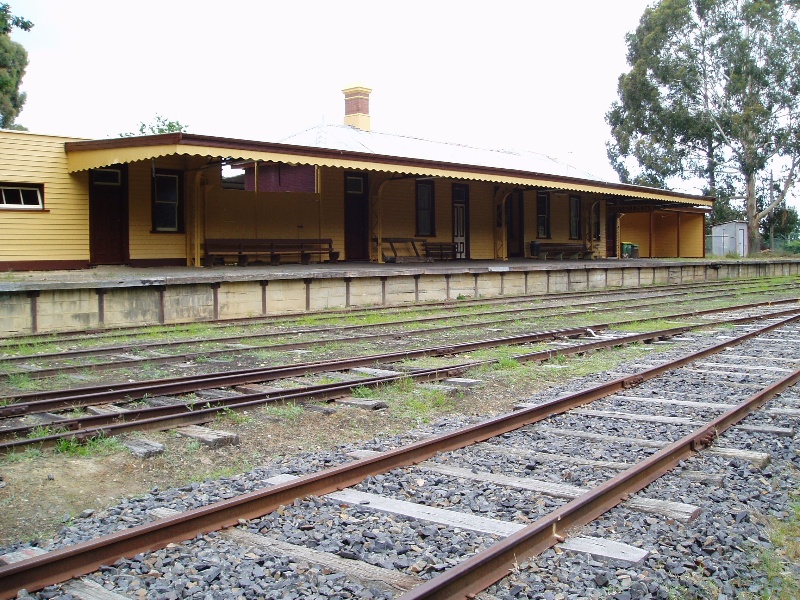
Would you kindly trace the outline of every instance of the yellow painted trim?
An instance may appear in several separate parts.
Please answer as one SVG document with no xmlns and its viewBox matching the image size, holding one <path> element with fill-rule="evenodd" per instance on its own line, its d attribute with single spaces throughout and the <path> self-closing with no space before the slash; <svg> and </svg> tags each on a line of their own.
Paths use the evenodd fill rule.
<svg viewBox="0 0 800 600">
<path fill-rule="evenodd" d="M 87 150 L 73 150 L 68 153 L 68 167 L 70 172 L 99 168 L 114 164 L 135 162 L 172 155 L 206 156 L 212 158 L 224 156 L 239 160 L 276 162 L 365 171 L 395 173 L 425 177 L 437 177 L 467 181 L 482 181 L 515 186 L 536 186 L 575 192 L 590 193 L 681 203 L 711 206 L 713 202 L 700 199 L 678 198 L 652 191 L 640 190 L 635 191 L 554 180 L 544 176 L 529 176 L 488 175 L 484 173 L 397 164 L 390 161 L 379 163 L 345 158 L 317 157 L 277 152 L 247 151 L 229 148 L 177 144 L 166 145 Z"/>
</svg>

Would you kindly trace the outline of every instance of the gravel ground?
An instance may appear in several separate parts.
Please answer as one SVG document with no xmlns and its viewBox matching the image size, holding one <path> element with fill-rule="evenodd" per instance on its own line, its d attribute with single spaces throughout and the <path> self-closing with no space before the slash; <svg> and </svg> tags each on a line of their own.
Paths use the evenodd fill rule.
<svg viewBox="0 0 800 600">
<path fill-rule="evenodd" d="M 772 547 L 766 525 L 769 519 L 787 520 L 800 491 L 800 457 L 797 433 L 789 438 L 733 430 L 720 437 L 719 444 L 772 454 L 772 463 L 759 471 L 743 460 L 701 455 L 681 463 L 680 469 L 649 485 L 642 495 L 699 505 L 702 514 L 688 525 L 619 506 L 575 534 L 601 536 L 638 546 L 651 553 L 643 563 L 633 566 L 554 548 L 531 560 L 523 562 L 488 592 L 499 598 L 537 598 L 557 600 L 593 598 L 709 598 L 722 599 L 767 597 L 771 584 L 758 557 Z M 236 544 L 215 533 L 105 567 L 90 577 L 103 585 L 133 598 L 390 598 L 393 594 L 350 581 L 343 575 L 260 548 Z M 453 531 L 425 522 L 376 512 L 365 506 L 347 506 L 321 498 L 306 498 L 241 526 L 245 530 L 427 578 L 495 542 L 495 537 L 462 530 Z M 475 416 L 452 416 L 404 435 L 379 437 L 368 443 L 342 445 L 330 452 L 305 452 L 271 461 L 243 475 L 150 492 L 101 511 L 84 514 L 42 547 L 51 549 L 150 521 L 153 508 L 189 509 L 264 487 L 266 478 L 283 473 L 302 475 L 350 460 L 347 453 L 357 449 L 387 450 L 424 436 L 477 422 Z M 493 518 L 528 522 L 566 501 L 482 484 L 466 489 L 461 479 L 405 469 L 368 479 L 359 486 L 363 490 Z M 574 485 L 592 486 L 615 471 L 559 462 L 525 461 L 473 448 L 452 453 L 447 464 Z M 551 427 L 575 428 L 591 422 L 590 430 L 610 435 L 676 440 L 692 428 L 673 424 L 648 424 L 563 415 L 545 421 Z M 553 452 L 553 437 L 528 427 L 492 441 L 499 446 Z M 541 402 L 597 384 L 614 374 L 593 374 L 549 389 L 528 400 Z M 628 462 L 641 458 L 653 450 L 616 443 L 589 458 Z M 680 347 L 651 358 L 655 363 L 719 342 L 714 335 L 684 335 Z M 698 379 L 680 376 L 666 390 L 695 398 Z M 566 455 L 586 454 L 587 443 L 577 439 L 560 438 L 556 452 Z M 722 488 L 681 477 L 682 469 L 724 476 Z M 591 407 L 632 412 L 638 407 L 629 401 L 606 399 Z M 751 423 L 796 426 L 796 419 L 749 417 Z M 663 406 L 664 415 L 699 417 L 697 409 Z M 741 386 L 711 401 L 732 401 L 748 394 Z M 40 598 L 69 597 L 56 586 L 37 593 Z M 786 344 L 764 354 L 766 361 L 796 349 Z M 635 389 L 635 395 L 655 395 L 660 392 L 647 384 Z M 800 581 L 800 566 L 787 564 L 782 567 Z M 708 375 L 707 380 L 721 388 L 724 378 Z M 650 412 L 659 407 L 639 405 L 638 410 Z M 783 396 L 796 399 L 800 394 L 795 390 Z M 752 355 L 750 351 L 738 346 L 736 353 Z M 636 370 L 625 364 L 614 371 Z M 779 402 L 798 407 L 790 399 Z M 747 383 L 740 376 L 733 383 Z"/>
</svg>

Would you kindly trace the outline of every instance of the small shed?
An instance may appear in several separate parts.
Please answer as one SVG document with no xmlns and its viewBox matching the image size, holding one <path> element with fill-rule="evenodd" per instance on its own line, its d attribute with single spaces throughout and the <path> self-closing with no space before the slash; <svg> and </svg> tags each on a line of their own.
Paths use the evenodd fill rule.
<svg viewBox="0 0 800 600">
<path fill-rule="evenodd" d="M 748 242 L 747 225 L 746 221 L 737 220 L 715 225 L 712 228 L 712 254 L 722 256 L 733 253 L 739 256 L 747 256 L 749 253 Z"/>
</svg>

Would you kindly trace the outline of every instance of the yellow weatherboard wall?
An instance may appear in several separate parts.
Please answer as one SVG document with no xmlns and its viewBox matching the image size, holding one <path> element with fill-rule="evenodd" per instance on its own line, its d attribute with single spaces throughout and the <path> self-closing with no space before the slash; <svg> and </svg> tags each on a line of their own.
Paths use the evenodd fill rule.
<svg viewBox="0 0 800 600">
<path fill-rule="evenodd" d="M 128 165 L 129 197 L 129 241 L 130 257 L 131 261 L 142 260 L 183 259 L 186 255 L 186 233 L 156 233 L 152 231 L 152 163 L 148 161 L 141 161 Z M 163 158 L 156 162 L 157 169 L 167 169 L 184 170 L 184 163 L 175 159 Z M 191 182 L 184 176 L 183 189 L 185 203 L 190 201 L 192 195 Z M 183 222 L 187 228 L 189 223 Z"/>
<path fill-rule="evenodd" d="M 640 213 L 627 213 L 622 215 L 620 219 L 620 243 L 631 243 L 637 245 L 639 249 L 639 255 L 641 258 L 650 257 L 650 226 L 651 212 L 642 212 Z"/>
<path fill-rule="evenodd" d="M 0 130 L 0 182 L 7 184 L 44 184 L 44 210 L 36 210 L 0 208 L 0 262 L 56 261 L 89 262 L 88 207 L 88 177 L 86 173 L 69 174 L 63 143 L 76 140 L 71 138 L 34 134 L 26 132 Z"/>
<path fill-rule="evenodd" d="M 680 252 L 680 257 L 698 258 L 704 256 L 705 230 L 705 215 L 693 213 L 682 213 L 680 228 L 681 233 Z"/>
</svg>

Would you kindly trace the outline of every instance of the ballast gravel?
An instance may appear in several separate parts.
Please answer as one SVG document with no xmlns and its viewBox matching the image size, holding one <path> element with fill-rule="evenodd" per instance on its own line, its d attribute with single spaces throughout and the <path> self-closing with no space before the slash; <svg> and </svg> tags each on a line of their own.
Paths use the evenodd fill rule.
<svg viewBox="0 0 800 600">
<path fill-rule="evenodd" d="M 642 564 L 631 565 L 552 548 L 536 558 L 520 562 L 507 577 L 486 591 L 497 598 L 568 600 L 614 598 L 618 600 L 683 597 L 723 600 L 768 596 L 772 584 L 756 562 L 762 551 L 773 550 L 765 526 L 767 518 L 787 519 L 800 489 L 800 456 L 797 433 L 788 438 L 734 430 L 725 433 L 718 442 L 736 448 L 770 453 L 773 461 L 761 470 L 742 460 L 702 454 L 683 462 L 677 469 L 644 489 L 643 495 L 699 505 L 701 515 L 689 524 L 617 507 L 574 534 L 607 538 L 640 547 L 650 552 Z M 396 594 L 361 584 L 331 570 L 258 547 L 236 544 L 218 532 L 108 565 L 88 577 L 106 587 L 131 598 L 176 599 L 279 598 L 390 599 Z M 495 536 L 446 528 L 422 521 L 380 513 L 365 506 L 344 505 L 321 498 L 308 497 L 239 526 L 251 532 L 428 579 L 496 541 Z M 42 545 L 46 551 L 151 521 L 154 508 L 187 510 L 265 487 L 265 479 L 278 474 L 302 475 L 346 462 L 352 450 L 385 450 L 476 422 L 476 417 L 447 418 L 410 434 L 339 448 L 334 451 L 281 458 L 241 476 L 151 492 L 68 524 L 54 540 Z M 482 484 L 468 490 L 461 479 L 400 468 L 394 472 L 369 478 L 357 487 L 367 491 L 499 519 L 530 520 L 565 501 Z M 535 460 L 526 461 L 470 447 L 433 460 L 465 468 L 591 486 L 615 471 L 563 463 L 554 468 Z M 589 445 L 578 439 L 561 438 L 555 446 L 553 437 L 529 427 L 491 441 L 508 448 L 577 455 Z M 685 426 L 627 421 L 610 424 L 596 418 L 595 432 L 624 437 L 656 437 L 662 440 L 676 440 L 691 429 Z M 653 364 L 719 342 L 718 335 L 687 335 L 674 350 L 650 354 Z M 582 456 L 605 461 L 632 462 L 653 451 L 620 442 L 607 446 L 607 452 Z M 542 402 L 620 376 L 601 374 L 572 380 L 527 401 Z M 573 428 L 594 418 L 565 415 L 546 420 L 550 427 Z M 689 398 L 695 394 L 691 377 L 672 382 L 667 390 Z M 684 469 L 723 477 L 722 488 L 705 481 L 680 477 Z M 751 421 L 797 427 L 797 419 L 750 417 Z M 720 401 L 735 402 L 749 394 L 736 387 L 724 390 Z M 55 585 L 36 594 L 40 598 L 72 598 Z M 634 412 L 631 404 L 607 399 L 604 409 Z M 636 395 L 657 394 L 645 384 L 636 389 Z M 800 579 L 800 565 L 784 565 Z M 785 393 L 786 398 L 800 398 L 798 390 Z M 783 347 L 782 355 L 791 357 L 792 348 Z M 665 407 L 665 414 L 685 414 Z M 626 372 L 623 364 L 615 372 Z"/>
</svg>

